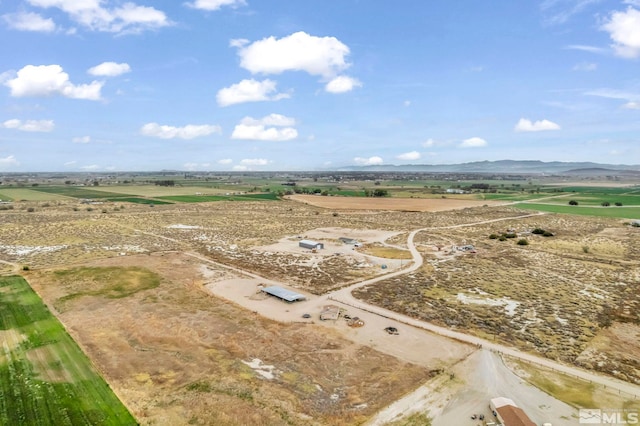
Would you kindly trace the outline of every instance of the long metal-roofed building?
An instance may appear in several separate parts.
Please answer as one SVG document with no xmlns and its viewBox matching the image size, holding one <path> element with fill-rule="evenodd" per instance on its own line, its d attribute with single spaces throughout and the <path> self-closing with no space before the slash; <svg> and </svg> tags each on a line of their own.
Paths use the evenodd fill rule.
<svg viewBox="0 0 640 426">
<path fill-rule="evenodd" d="M 503 397 L 492 398 L 490 402 L 490 407 L 496 414 L 497 420 L 504 426 L 537 426 L 526 414 L 522 409 L 515 404 L 513 400 Z"/>
<path fill-rule="evenodd" d="M 310 249 L 324 249 L 324 244 L 322 243 L 310 240 L 302 240 L 300 241 L 299 242 L 299 246 L 303 248 Z"/>
<path fill-rule="evenodd" d="M 305 300 L 307 298 L 303 295 L 284 288 L 277 286 L 267 287 L 262 289 L 261 291 L 269 295 L 271 295 L 289 303 L 297 301 Z"/>
</svg>

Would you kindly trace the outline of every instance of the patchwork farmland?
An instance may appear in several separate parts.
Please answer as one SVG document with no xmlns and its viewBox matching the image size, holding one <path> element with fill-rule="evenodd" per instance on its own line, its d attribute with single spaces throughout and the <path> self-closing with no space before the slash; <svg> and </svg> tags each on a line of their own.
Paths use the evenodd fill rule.
<svg viewBox="0 0 640 426">
<path fill-rule="evenodd" d="M 432 343 L 429 349 L 414 347 L 411 341 L 429 342 L 439 337 L 401 329 L 399 337 L 387 335 L 379 318 L 365 317 L 363 328 L 318 323 L 319 304 L 335 291 L 371 279 L 381 279 L 352 292 L 361 302 L 477 336 L 634 383 L 639 381 L 637 340 L 626 338 L 640 331 L 637 292 L 640 228 L 632 226 L 640 202 L 635 202 L 635 189 L 591 187 L 582 192 L 541 185 L 539 191 L 506 186 L 502 193 L 441 194 L 443 182 L 356 182 L 340 184 L 310 179 L 296 186 L 307 188 L 307 194 L 278 194 L 292 188 L 272 179 L 239 182 L 235 177 L 231 182 L 215 181 L 183 182 L 172 187 L 101 182 L 99 186 L 40 185 L 27 188 L 0 187 L 13 201 L 0 206 L 0 269 L 11 283 L 23 275 L 134 416 L 105 412 L 104 424 L 156 423 L 190 424 L 361 424 L 394 401 L 435 379 L 446 381 L 453 368 L 477 348 L 456 341 Z M 30 352 L 28 330 L 7 326 L 4 340 L 13 342 L 11 359 L 28 371 L 29 384 L 37 380 L 57 385 L 61 379 L 78 384 L 87 381 L 73 378 L 77 367 L 51 363 L 52 348 Z M 305 294 L 309 300 L 292 306 L 260 299 L 256 291 L 269 280 Z M 386 273 L 400 273 L 412 264 L 408 234 L 421 228 L 412 241 L 426 263 L 417 271 L 384 279 Z M 298 247 L 299 239 L 322 241 L 326 248 L 315 252 Z M 363 187 L 388 190 L 387 198 L 363 197 Z M 27 416 L 40 416 L 38 407 L 17 410 Z M 330 194 L 334 191 L 359 193 L 357 199 Z M 611 406 L 631 406 L 623 394 Z M 102 410 L 83 407 L 89 419 Z M 340 241 L 341 236 L 360 242 L 357 247 Z M 561 213 L 535 213 L 556 206 Z M 531 232 L 537 228 L 548 232 L 549 236 Z M 390 336 L 403 343 L 387 344 Z M 598 216 L 584 215 L 589 208 Z"/>
</svg>

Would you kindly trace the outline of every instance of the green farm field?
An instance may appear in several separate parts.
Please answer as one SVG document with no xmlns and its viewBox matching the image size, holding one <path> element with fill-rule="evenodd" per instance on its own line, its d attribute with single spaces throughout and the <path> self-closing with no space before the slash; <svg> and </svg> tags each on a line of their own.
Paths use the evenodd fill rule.
<svg viewBox="0 0 640 426">
<path fill-rule="evenodd" d="M 635 219 L 640 218 L 640 205 L 625 207 L 621 207 L 611 206 L 607 207 L 597 206 L 575 206 L 555 204 L 518 203 L 513 207 L 530 210 L 534 210 L 555 213 L 594 216 L 628 219 Z"/>
<path fill-rule="evenodd" d="M 97 191 L 106 191 L 112 194 L 115 193 L 120 194 L 123 196 L 156 197 L 183 195 L 194 195 L 197 193 L 208 195 L 223 195 L 230 191 L 223 189 L 214 188 L 207 186 L 178 186 L 142 185 L 111 185 L 107 187 L 101 187 L 91 188 Z"/>
<path fill-rule="evenodd" d="M 276 200 L 278 199 L 277 195 L 270 193 L 264 194 L 255 194 L 233 195 L 226 196 L 220 195 L 221 196 L 211 195 L 185 195 L 156 197 L 159 199 L 176 202 L 187 203 L 209 202 L 222 201 L 249 201 L 272 200 Z"/>
<path fill-rule="evenodd" d="M 93 368 L 90 362 L 61 324 L 51 313 L 39 297 L 21 276 L 0 277 L 0 334 L 4 343 L 0 361 L 0 425 L 134 425 L 138 423 Z"/>
<path fill-rule="evenodd" d="M 68 186 L 59 185 L 55 186 L 40 186 L 32 188 L 35 191 L 55 195 L 59 195 L 81 199 L 85 198 L 88 199 L 104 199 L 114 197 L 121 197 L 125 195 L 134 195 L 132 194 L 127 194 L 117 193 L 106 190 L 98 190 L 91 188 L 75 186 Z"/>
<path fill-rule="evenodd" d="M 0 194 L 0 199 L 4 200 L 21 201 L 23 200 L 28 201 L 47 201 L 68 200 L 68 197 L 64 196 L 63 194 L 43 192 L 38 190 L 25 188 L 2 188 L 2 192 Z"/>
</svg>

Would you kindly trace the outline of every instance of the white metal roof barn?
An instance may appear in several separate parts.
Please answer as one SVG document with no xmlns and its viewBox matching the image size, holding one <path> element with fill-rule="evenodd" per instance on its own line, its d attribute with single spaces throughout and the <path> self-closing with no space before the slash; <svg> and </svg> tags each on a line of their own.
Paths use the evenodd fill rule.
<svg viewBox="0 0 640 426">
<path fill-rule="evenodd" d="M 305 300 L 306 299 L 304 295 L 300 294 L 284 288 L 277 286 L 267 287 L 262 289 L 261 291 L 267 294 L 280 298 L 280 299 L 290 303 L 297 301 Z"/>
<path fill-rule="evenodd" d="M 299 246 L 304 248 L 311 249 L 324 249 L 324 244 L 322 243 L 310 240 L 302 240 L 300 241 L 299 242 Z"/>
</svg>

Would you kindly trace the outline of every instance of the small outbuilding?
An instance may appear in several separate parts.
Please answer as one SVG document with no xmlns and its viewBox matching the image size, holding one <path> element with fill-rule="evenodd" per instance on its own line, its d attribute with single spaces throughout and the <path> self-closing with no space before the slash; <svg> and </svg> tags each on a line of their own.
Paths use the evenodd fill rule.
<svg viewBox="0 0 640 426">
<path fill-rule="evenodd" d="M 299 247 L 300 247 L 308 249 L 324 249 L 324 244 L 322 243 L 310 240 L 302 240 L 300 241 L 299 242 Z"/>
<path fill-rule="evenodd" d="M 277 286 L 272 286 L 270 287 L 262 288 L 261 291 L 269 295 L 271 295 L 289 303 L 297 301 L 305 300 L 306 299 L 304 295 L 300 294 L 284 288 Z"/>
<path fill-rule="evenodd" d="M 350 245 L 354 245 L 359 242 L 358 241 L 354 239 L 346 237 L 340 237 L 339 239 L 342 243 Z"/>
<path fill-rule="evenodd" d="M 324 321 L 331 320 L 336 320 L 340 317 L 341 311 L 339 307 L 334 305 L 327 305 L 325 306 L 324 306 L 320 314 L 320 320 Z"/>
</svg>

